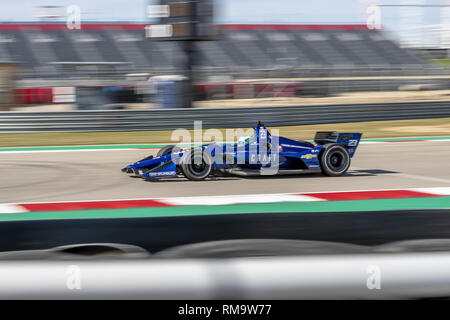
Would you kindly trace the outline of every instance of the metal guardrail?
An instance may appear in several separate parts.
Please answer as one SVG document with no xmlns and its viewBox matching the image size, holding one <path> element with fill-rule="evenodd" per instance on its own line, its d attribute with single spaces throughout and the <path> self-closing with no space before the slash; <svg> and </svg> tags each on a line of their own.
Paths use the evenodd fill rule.
<svg viewBox="0 0 450 320">
<path fill-rule="evenodd" d="M 4 133 L 23 132 L 81 132 L 106 131 L 169 130 L 179 128 L 193 128 L 195 120 L 201 120 L 204 128 L 226 128 L 249 127 L 259 120 L 270 126 L 278 126 L 316 124 L 369 121 L 416 119 L 446 117 L 450 117 L 450 101 L 427 101 L 420 102 L 351 104 L 288 106 L 225 108 L 166 109 L 142 110 L 71 111 L 65 112 L 0 112 L 0 132 Z"/>
</svg>

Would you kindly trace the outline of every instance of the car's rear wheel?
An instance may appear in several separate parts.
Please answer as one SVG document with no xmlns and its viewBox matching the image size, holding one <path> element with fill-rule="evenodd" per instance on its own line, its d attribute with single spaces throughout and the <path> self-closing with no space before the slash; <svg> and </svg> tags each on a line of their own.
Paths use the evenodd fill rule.
<svg viewBox="0 0 450 320">
<path fill-rule="evenodd" d="M 207 178 L 210 174 L 212 170 L 212 159 L 210 155 L 206 152 L 200 149 L 191 149 L 184 153 L 183 157 L 181 158 L 180 165 L 182 173 L 190 180 L 197 181 L 203 180 Z"/>
<path fill-rule="evenodd" d="M 340 176 L 346 173 L 350 166 L 351 160 L 347 150 L 343 146 L 336 144 L 328 144 L 324 146 L 324 148 L 319 159 L 321 165 L 322 173 L 328 176 Z"/>
</svg>

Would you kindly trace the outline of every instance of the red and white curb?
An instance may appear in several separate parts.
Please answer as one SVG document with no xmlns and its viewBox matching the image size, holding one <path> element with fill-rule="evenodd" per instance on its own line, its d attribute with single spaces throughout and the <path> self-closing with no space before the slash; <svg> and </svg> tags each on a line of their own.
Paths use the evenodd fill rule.
<svg viewBox="0 0 450 320">
<path fill-rule="evenodd" d="M 336 201 L 353 200 L 390 199 L 450 196 L 450 187 L 440 187 L 436 188 L 421 188 L 407 189 L 385 190 L 349 191 L 343 191 L 319 193 L 297 193 L 275 194 L 234 195 L 212 196 L 184 197 L 173 197 L 153 199 L 133 199 L 90 201 L 56 202 L 50 203 L 20 203 L 0 204 L 0 213 L 7 214 L 46 211 L 64 211 L 83 210 L 106 209 L 116 209 L 161 207 L 213 205 L 251 204 L 291 202 Z"/>
</svg>

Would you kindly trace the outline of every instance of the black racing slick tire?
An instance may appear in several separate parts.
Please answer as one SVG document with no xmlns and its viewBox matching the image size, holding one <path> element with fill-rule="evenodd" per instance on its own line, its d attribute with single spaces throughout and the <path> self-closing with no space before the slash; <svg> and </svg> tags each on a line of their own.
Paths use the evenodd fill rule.
<svg viewBox="0 0 450 320">
<path fill-rule="evenodd" d="M 174 145 L 168 145 L 162 148 L 158 151 L 157 156 L 158 157 L 164 156 L 173 153 L 175 150 L 175 152 L 179 151 L 179 148 Z"/>
<path fill-rule="evenodd" d="M 320 155 L 319 159 L 321 167 L 322 172 L 324 175 L 331 176 L 335 177 L 340 176 L 346 173 L 350 166 L 351 160 L 348 152 L 344 146 L 336 144 L 326 144 L 323 149 Z"/>
<path fill-rule="evenodd" d="M 180 167 L 182 172 L 187 179 L 194 181 L 200 181 L 206 179 L 210 175 L 213 166 L 213 162 L 211 156 L 206 152 L 201 149 L 190 149 L 184 153 L 181 159 L 180 163 Z"/>
</svg>

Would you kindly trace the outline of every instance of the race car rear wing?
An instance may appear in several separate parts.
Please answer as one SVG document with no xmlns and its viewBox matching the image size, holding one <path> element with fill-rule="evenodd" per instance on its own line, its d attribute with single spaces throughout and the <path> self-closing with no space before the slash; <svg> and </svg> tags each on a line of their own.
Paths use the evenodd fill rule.
<svg viewBox="0 0 450 320">
<path fill-rule="evenodd" d="M 323 145 L 329 143 L 336 143 L 338 139 L 339 135 L 338 132 L 316 132 L 316 134 L 314 138 L 314 142 L 320 145 Z"/>
<path fill-rule="evenodd" d="M 344 146 L 348 150 L 351 157 L 354 155 L 355 150 L 358 145 L 362 135 L 361 133 L 350 133 L 328 132 L 317 132 L 314 139 L 315 143 L 322 145 L 330 143 L 336 143 Z"/>
</svg>

